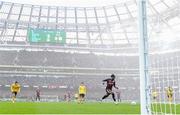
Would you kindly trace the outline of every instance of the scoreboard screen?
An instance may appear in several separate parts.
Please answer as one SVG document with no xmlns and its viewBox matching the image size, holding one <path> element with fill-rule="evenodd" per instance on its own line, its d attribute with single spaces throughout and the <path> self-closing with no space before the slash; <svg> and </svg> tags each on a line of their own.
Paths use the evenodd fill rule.
<svg viewBox="0 0 180 115">
<path fill-rule="evenodd" d="M 28 38 L 29 42 L 34 43 L 54 43 L 65 44 L 66 42 L 66 32 L 63 30 L 52 30 L 48 29 L 50 30 L 46 29 L 35 29 L 29 28 L 28 31 Z"/>
</svg>

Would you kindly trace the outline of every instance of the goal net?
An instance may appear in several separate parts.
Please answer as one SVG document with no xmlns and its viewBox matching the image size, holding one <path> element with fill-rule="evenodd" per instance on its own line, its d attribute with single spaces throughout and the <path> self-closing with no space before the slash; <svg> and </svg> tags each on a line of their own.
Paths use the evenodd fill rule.
<svg viewBox="0 0 180 115">
<path fill-rule="evenodd" d="M 180 51 L 180 35 L 179 31 L 180 25 L 179 21 L 180 22 L 179 18 L 177 19 L 176 11 L 180 11 L 179 9 L 180 3 L 176 0 L 172 2 L 176 3 L 170 8 L 167 8 L 163 7 L 166 3 L 167 7 L 172 1 L 160 2 L 159 2 L 155 0 L 149 0 L 151 1 L 144 0 L 147 1 L 147 13 L 147 25 L 148 31 L 147 29 L 148 40 L 147 44 L 144 45 L 148 47 L 147 54 L 148 52 L 148 77 L 149 79 L 144 82 L 148 82 L 148 89 L 146 86 L 146 90 L 150 91 L 149 95 L 151 104 L 150 103 L 151 113 L 154 114 L 180 114 L 179 110 L 178 109 L 180 106 Z M 150 12 L 154 12 L 154 15 L 150 14 Z"/>
<path fill-rule="evenodd" d="M 154 55 L 154 59 L 152 55 L 152 64 L 150 68 L 151 87 L 151 100 L 152 106 L 151 108 L 153 113 L 157 113 L 158 114 L 160 113 L 165 114 L 163 113 L 172 114 L 176 114 L 178 108 L 176 107 L 179 105 L 180 101 L 180 87 L 179 89 L 180 83 L 180 57 L 176 54 L 173 53 L 175 52 L 170 52 L 172 53 L 161 54 L 157 56 Z"/>
</svg>

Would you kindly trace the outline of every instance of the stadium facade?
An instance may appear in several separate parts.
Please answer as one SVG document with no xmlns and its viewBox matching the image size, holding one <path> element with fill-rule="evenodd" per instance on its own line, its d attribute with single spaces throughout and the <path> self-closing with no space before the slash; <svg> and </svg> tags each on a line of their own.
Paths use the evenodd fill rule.
<svg viewBox="0 0 180 115">
<path fill-rule="evenodd" d="M 75 93 L 78 86 L 81 81 L 84 81 L 90 89 L 91 94 L 88 98 L 93 99 L 99 99 L 104 92 L 101 80 L 108 77 L 112 73 L 117 75 L 118 86 L 119 86 L 124 100 L 134 100 L 139 101 L 139 72 L 138 68 L 139 64 L 138 59 L 138 49 L 137 2 L 133 0 L 123 3 L 101 7 L 80 7 L 46 6 L 5 2 L 1 1 L 0 4 L 0 73 L 0 89 L 5 93 L 2 93 L 1 97 L 8 97 L 10 92 L 6 93 L 6 92 L 10 85 L 14 80 L 18 80 L 29 93 L 27 92 L 20 94 L 23 97 L 31 97 L 35 86 L 39 86 L 42 87 L 46 95 L 62 95 L 69 90 Z M 180 4 L 178 0 L 150 0 L 148 3 L 148 23 L 150 47 L 151 66 L 152 82 L 153 80 L 152 86 L 161 88 L 171 84 L 179 91 L 178 83 L 179 79 L 179 74 L 169 69 L 169 65 L 178 68 L 177 63 L 179 64 L 179 45 L 178 34 L 180 26 L 179 21 Z M 165 83 L 155 83 L 161 78 L 171 82 L 165 86 L 161 86 Z M 164 78 L 164 75 L 168 75 L 173 73 L 172 81 L 168 77 Z M 176 101 L 179 101 L 179 92 L 176 94 Z M 46 90 L 49 89 L 60 89 L 58 94 L 55 90 Z M 167 71 L 161 72 L 163 66 Z M 173 55 L 177 60 L 172 60 Z M 172 39 L 168 37 L 172 35 Z M 12 79 L 8 80 L 10 76 Z M 129 94 L 135 94 L 130 96 Z"/>
</svg>

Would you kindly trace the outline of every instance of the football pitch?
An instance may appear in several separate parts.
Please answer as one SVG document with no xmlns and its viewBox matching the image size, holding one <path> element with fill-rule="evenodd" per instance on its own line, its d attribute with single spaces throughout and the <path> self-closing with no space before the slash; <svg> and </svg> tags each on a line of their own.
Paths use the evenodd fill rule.
<svg viewBox="0 0 180 115">
<path fill-rule="evenodd" d="M 18 102 L 14 103 L 10 102 L 0 102 L 0 114 L 121 114 L 138 114 L 140 111 L 140 106 L 138 105 L 124 104 L 126 103 L 121 104 L 107 103 L 96 102 L 80 104 L 71 102 L 31 102 Z"/>
<path fill-rule="evenodd" d="M 107 103 L 95 102 L 89 103 L 89 102 L 82 104 L 75 103 L 71 102 L 48 102 L 18 102 L 14 103 L 10 102 L 0 102 L 0 114 L 139 114 L 140 112 L 140 105 L 138 104 L 134 105 L 127 103 L 120 103 L 116 105 L 117 104 L 111 103 Z M 176 106 L 176 114 L 180 114 L 180 105 Z M 158 106 L 157 108 L 159 108 Z"/>
</svg>

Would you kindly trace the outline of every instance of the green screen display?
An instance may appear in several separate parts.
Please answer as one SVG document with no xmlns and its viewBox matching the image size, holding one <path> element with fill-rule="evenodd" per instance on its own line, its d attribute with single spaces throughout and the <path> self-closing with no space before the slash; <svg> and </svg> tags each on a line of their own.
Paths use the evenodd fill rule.
<svg viewBox="0 0 180 115">
<path fill-rule="evenodd" d="M 65 44 L 66 42 L 66 32 L 62 30 L 55 30 L 39 29 L 34 29 L 30 28 L 29 30 L 28 28 L 28 38 L 30 42 L 39 43 L 54 43 Z"/>
</svg>

